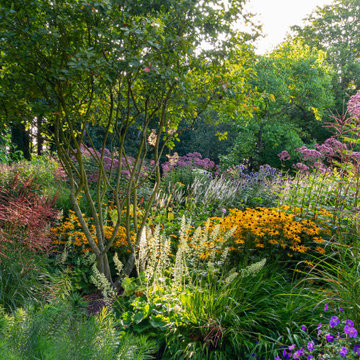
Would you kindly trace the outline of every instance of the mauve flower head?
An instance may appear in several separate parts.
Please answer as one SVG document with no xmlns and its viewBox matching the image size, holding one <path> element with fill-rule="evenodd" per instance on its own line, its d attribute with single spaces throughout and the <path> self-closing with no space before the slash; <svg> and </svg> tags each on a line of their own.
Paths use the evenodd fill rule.
<svg viewBox="0 0 360 360">
<path fill-rule="evenodd" d="M 360 160 L 360 152 L 354 152 L 349 156 L 353 159 L 356 160 Z"/>
<path fill-rule="evenodd" d="M 308 355 L 307 360 L 310 360 L 314 358 L 313 355 L 309 354 L 311 355 Z"/>
<path fill-rule="evenodd" d="M 306 326 L 304 325 L 302 325 L 301 328 L 305 333 L 307 330 Z"/>
<path fill-rule="evenodd" d="M 296 149 L 297 151 L 301 153 L 304 159 L 304 160 L 311 159 L 313 160 L 318 158 L 322 156 L 323 154 L 320 152 L 316 150 L 312 149 L 308 149 L 307 147 L 303 146 L 301 147 Z"/>
<path fill-rule="evenodd" d="M 111 156 L 111 151 L 110 153 L 109 149 L 105 148 L 104 151 L 104 156 L 112 157 Z M 101 151 L 99 152 L 102 152 L 102 148 L 98 149 Z"/>
<path fill-rule="evenodd" d="M 334 156 L 335 154 L 334 150 L 333 148 L 329 146 L 324 143 L 325 144 L 319 145 L 316 146 L 316 147 L 319 152 L 325 156 L 330 157 Z"/>
<path fill-rule="evenodd" d="M 329 333 L 327 334 L 326 335 L 326 340 L 329 342 L 333 342 L 334 340 L 334 336 Z"/>
<path fill-rule="evenodd" d="M 327 311 L 328 310 L 328 306 L 327 302 L 324 306 L 324 311 Z M 319 324 L 320 326 L 321 328 L 321 323 Z"/>
<path fill-rule="evenodd" d="M 352 117 L 360 119 L 360 92 L 356 92 L 358 93 L 350 97 L 350 99 L 348 102 L 348 104 L 347 109 L 350 114 Z"/>
<path fill-rule="evenodd" d="M 296 166 L 296 168 L 302 171 L 306 171 L 309 170 L 309 167 L 306 165 L 302 163 L 297 163 Z"/>
<path fill-rule="evenodd" d="M 291 157 L 287 151 L 285 150 L 281 152 L 277 155 L 279 157 L 281 161 L 286 161 L 291 159 Z"/>
<path fill-rule="evenodd" d="M 340 141 L 336 139 L 331 137 L 331 138 L 326 139 L 323 144 L 327 146 L 332 148 L 337 151 L 340 150 L 345 150 L 347 149 L 346 144 L 341 143 Z"/>
</svg>

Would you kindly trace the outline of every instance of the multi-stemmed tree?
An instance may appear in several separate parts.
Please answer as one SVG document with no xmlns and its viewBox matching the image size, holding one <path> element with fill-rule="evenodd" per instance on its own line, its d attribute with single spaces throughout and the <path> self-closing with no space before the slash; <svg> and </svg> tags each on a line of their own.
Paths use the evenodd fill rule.
<svg viewBox="0 0 360 360">
<path fill-rule="evenodd" d="M 191 125 L 208 106 L 230 112 L 247 111 L 246 103 L 250 93 L 246 84 L 252 67 L 245 63 L 252 55 L 247 45 L 257 33 L 241 33 L 232 25 L 241 18 L 246 21 L 243 11 L 244 0 L 227 1 L 169 0 L 144 1 L 140 0 L 3 0 L 0 7 L 1 54 L 5 76 L 11 76 L 24 91 L 22 95 L 29 102 L 41 101 L 44 117 L 54 131 L 51 135 L 56 146 L 58 156 L 66 171 L 71 191 L 71 201 L 84 233 L 96 257 L 99 271 L 112 281 L 108 258 L 108 253 L 115 240 L 120 226 L 125 226 L 131 253 L 125 266 L 125 273 L 131 272 L 141 234 L 160 184 L 160 157 L 166 147 L 171 145 L 176 137 L 179 122 L 185 120 Z M 137 212 L 138 190 L 144 180 L 142 169 L 145 158 L 153 158 L 153 165 L 144 179 L 151 177 L 153 186 L 141 216 Z M 117 211 L 113 233 L 109 239 L 105 235 L 106 216 L 103 203 L 111 191 Z M 124 145 L 129 132 L 135 125 L 138 129 L 140 141 L 134 161 L 130 162 Z M 97 165 L 98 178 L 95 191 L 91 190 L 84 155 L 84 149 Z M 79 206 L 79 199 L 83 192 L 96 230 L 93 234 Z M 94 145 L 90 130 L 92 126 L 103 127 L 102 146 L 95 151 L 88 149 Z M 106 147 L 110 148 L 110 167 L 105 168 L 103 160 L 107 153 Z M 123 170 L 128 174 L 124 186 Z M 1 96 L 6 96 L 6 87 Z M 120 191 L 125 186 L 126 192 Z"/>
</svg>

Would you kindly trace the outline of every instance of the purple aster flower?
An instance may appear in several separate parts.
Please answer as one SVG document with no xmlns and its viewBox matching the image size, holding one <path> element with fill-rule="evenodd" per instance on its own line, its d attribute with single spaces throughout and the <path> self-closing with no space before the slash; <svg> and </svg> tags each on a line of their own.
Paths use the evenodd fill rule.
<svg viewBox="0 0 360 360">
<path fill-rule="evenodd" d="M 352 327 L 354 327 L 354 324 L 352 320 L 348 319 L 346 321 L 346 325 Z"/>
<path fill-rule="evenodd" d="M 355 328 L 348 325 L 345 325 L 344 330 L 345 334 L 352 338 L 358 337 L 357 336 L 358 332 L 357 331 Z"/>
<path fill-rule="evenodd" d="M 345 357 L 348 352 L 348 349 L 347 348 L 343 346 L 339 351 L 339 354 L 343 357 Z"/>
<path fill-rule="evenodd" d="M 331 328 L 332 328 L 338 325 L 340 322 L 339 318 L 336 316 L 332 316 L 330 319 L 329 324 Z"/>
<path fill-rule="evenodd" d="M 288 350 L 290 350 L 291 351 L 295 349 L 295 344 L 294 344 L 290 346 L 289 345 Z"/>
<path fill-rule="evenodd" d="M 314 350 L 315 346 L 314 342 L 312 341 L 310 342 L 308 342 L 307 347 L 310 352 L 312 352 Z"/>
<path fill-rule="evenodd" d="M 306 326 L 304 325 L 301 326 L 302 331 L 306 332 L 307 330 Z"/>
<path fill-rule="evenodd" d="M 299 358 L 303 355 L 304 351 L 303 353 L 303 348 L 298 349 L 300 350 L 295 351 L 294 355 L 293 353 L 293 358 L 296 359 L 301 359 Z"/>
<path fill-rule="evenodd" d="M 334 340 L 334 336 L 329 333 L 327 334 L 326 335 L 326 340 L 329 342 L 333 342 Z"/>
<path fill-rule="evenodd" d="M 354 345 L 353 350 L 356 354 L 360 356 L 360 345 Z"/>
</svg>

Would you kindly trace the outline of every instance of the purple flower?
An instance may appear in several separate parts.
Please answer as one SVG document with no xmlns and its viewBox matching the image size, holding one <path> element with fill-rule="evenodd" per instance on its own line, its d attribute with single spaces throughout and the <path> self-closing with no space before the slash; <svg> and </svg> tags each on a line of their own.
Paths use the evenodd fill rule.
<svg viewBox="0 0 360 360">
<path fill-rule="evenodd" d="M 295 349 L 295 344 L 294 344 L 290 346 L 289 345 L 288 350 L 290 350 L 291 351 Z"/>
<path fill-rule="evenodd" d="M 296 351 L 295 352 L 293 355 L 294 360 L 295 359 L 299 359 L 303 354 L 303 348 L 300 349 Z"/>
<path fill-rule="evenodd" d="M 332 328 L 338 325 L 340 322 L 339 318 L 336 316 L 332 316 L 330 319 L 329 324 L 331 328 Z"/>
<path fill-rule="evenodd" d="M 312 352 L 314 350 L 315 346 L 314 342 L 312 341 L 310 342 L 308 342 L 307 347 L 310 352 Z"/>
<path fill-rule="evenodd" d="M 304 325 L 301 326 L 302 331 L 306 332 L 307 330 L 306 326 Z"/>
<path fill-rule="evenodd" d="M 307 360 L 310 360 L 314 358 L 313 355 L 309 354 L 311 355 L 308 355 Z"/>
<path fill-rule="evenodd" d="M 278 356 L 277 356 L 273 359 L 276 360 L 280 360 L 282 359 Z"/>
<path fill-rule="evenodd" d="M 325 304 L 324 307 L 324 311 L 327 311 L 328 309 L 328 304 Z"/>
<path fill-rule="evenodd" d="M 356 354 L 360 356 L 360 345 L 354 345 L 353 350 Z"/>
<path fill-rule="evenodd" d="M 326 335 L 326 340 L 329 342 L 333 342 L 334 340 L 334 336 L 329 333 L 327 334 Z"/>
<path fill-rule="evenodd" d="M 342 307 L 339 307 L 339 311 L 341 312 L 345 312 L 344 311 Z"/>
<path fill-rule="evenodd" d="M 352 320 L 348 319 L 346 321 L 346 325 L 352 327 L 354 327 L 354 324 Z"/>
<path fill-rule="evenodd" d="M 339 351 L 339 354 L 343 357 L 345 357 L 348 352 L 347 348 L 343 346 Z"/>
<path fill-rule="evenodd" d="M 352 338 L 358 337 L 357 336 L 358 332 L 357 331 L 354 327 L 347 325 L 345 325 L 344 330 L 345 334 Z"/>
</svg>

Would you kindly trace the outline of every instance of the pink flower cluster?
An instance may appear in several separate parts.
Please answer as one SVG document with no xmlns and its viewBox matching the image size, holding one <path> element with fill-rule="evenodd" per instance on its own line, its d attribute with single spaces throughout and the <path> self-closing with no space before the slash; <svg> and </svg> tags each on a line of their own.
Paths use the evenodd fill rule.
<svg viewBox="0 0 360 360">
<path fill-rule="evenodd" d="M 127 155 L 122 157 L 120 161 L 119 161 L 118 157 L 112 155 L 109 149 L 105 148 L 104 151 L 104 155 L 102 161 L 104 170 L 108 172 L 112 171 L 115 176 L 115 171 L 120 165 L 122 169 L 120 173 L 126 177 L 129 177 L 132 170 L 135 162 L 135 158 L 131 156 Z M 100 159 L 101 155 L 102 149 L 98 151 L 90 147 L 88 148 L 81 146 L 81 152 L 89 166 L 88 173 L 88 177 L 91 182 L 96 182 L 99 178 L 98 174 L 99 172 L 99 167 L 95 159 Z M 145 176 L 148 172 L 148 168 L 145 166 L 143 166 L 140 173 L 140 176 Z"/>
<path fill-rule="evenodd" d="M 358 93 L 350 97 L 350 100 L 348 101 L 348 105 L 347 109 L 349 113 L 351 116 L 360 120 L 360 92 L 356 92 Z"/>
<path fill-rule="evenodd" d="M 286 161 L 291 159 L 291 157 L 289 153 L 285 150 L 284 150 L 278 154 L 278 158 L 279 156 L 280 161 Z"/>
<path fill-rule="evenodd" d="M 207 171 L 217 171 L 218 167 L 213 161 L 208 158 L 202 158 L 201 154 L 197 152 L 193 152 L 177 158 L 176 160 L 169 161 L 162 164 L 163 172 L 165 177 L 172 171 L 179 168 L 198 168 L 203 169 Z"/>
</svg>

